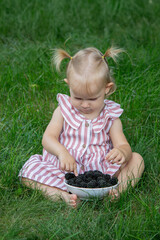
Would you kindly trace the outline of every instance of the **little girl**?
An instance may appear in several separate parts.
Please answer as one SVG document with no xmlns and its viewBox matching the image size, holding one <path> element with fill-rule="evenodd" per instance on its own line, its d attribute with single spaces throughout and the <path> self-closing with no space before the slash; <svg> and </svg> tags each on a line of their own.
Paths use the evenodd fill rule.
<svg viewBox="0 0 160 240">
<path fill-rule="evenodd" d="M 110 100 L 104 98 L 115 91 L 115 85 L 110 73 L 109 67 L 106 58 L 110 57 L 114 59 L 123 50 L 112 48 L 109 49 L 103 54 L 95 48 L 87 48 L 78 52 L 72 57 L 65 51 L 61 49 L 56 49 L 53 59 L 58 71 L 63 59 L 68 58 L 67 78 L 63 80 L 67 83 L 70 91 L 70 96 L 63 94 L 58 94 L 57 98 L 59 105 L 54 112 L 51 120 L 44 133 L 42 141 L 43 148 L 43 155 L 34 155 L 25 163 L 20 172 L 19 175 L 26 186 L 42 190 L 46 196 L 50 196 L 54 200 L 62 199 L 73 207 L 76 207 L 79 200 L 75 194 L 69 194 L 66 190 L 64 182 L 64 177 L 66 172 L 74 172 L 75 175 L 82 174 L 86 171 L 93 170 L 98 170 L 104 173 L 116 176 L 119 181 L 119 188 L 111 192 L 110 194 L 118 197 L 119 194 L 126 189 L 129 183 L 133 186 L 137 183 L 143 172 L 144 168 L 144 162 L 142 157 L 137 153 L 132 153 L 130 146 L 125 137 L 123 132 L 121 120 L 119 118 L 123 111 L 118 104 Z"/>
</svg>

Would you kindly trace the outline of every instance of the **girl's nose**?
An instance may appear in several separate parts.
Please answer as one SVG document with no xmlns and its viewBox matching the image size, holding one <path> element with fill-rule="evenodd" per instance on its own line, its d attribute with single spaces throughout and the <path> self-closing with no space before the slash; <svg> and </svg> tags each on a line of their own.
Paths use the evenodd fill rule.
<svg viewBox="0 0 160 240">
<path fill-rule="evenodd" d="M 86 101 L 82 101 L 81 107 L 82 106 L 84 108 L 88 108 L 89 106 L 88 102 Z"/>
</svg>

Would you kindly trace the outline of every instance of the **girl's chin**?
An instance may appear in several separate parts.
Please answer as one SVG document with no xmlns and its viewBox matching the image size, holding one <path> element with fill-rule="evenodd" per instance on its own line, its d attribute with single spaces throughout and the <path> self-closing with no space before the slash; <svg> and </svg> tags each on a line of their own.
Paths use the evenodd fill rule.
<svg viewBox="0 0 160 240">
<path fill-rule="evenodd" d="M 92 113 L 92 110 L 80 110 L 80 112 L 84 114 L 88 114 Z"/>
</svg>

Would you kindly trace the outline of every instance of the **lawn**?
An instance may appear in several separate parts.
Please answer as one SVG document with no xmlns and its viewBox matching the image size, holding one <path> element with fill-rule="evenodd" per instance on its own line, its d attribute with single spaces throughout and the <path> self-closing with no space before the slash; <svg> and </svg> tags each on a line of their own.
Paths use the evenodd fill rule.
<svg viewBox="0 0 160 240">
<path fill-rule="evenodd" d="M 0 0 L 0 129 L 1 133 L 0 162 L 0 240 L 66 240 L 73 239 L 77 240 L 86 239 L 128 240 L 132 239 L 145 240 L 160 240 L 160 152 L 159 148 L 160 140 L 160 25 L 160 5 L 158 0 L 91 0 L 82 1 L 72 0 L 68 1 L 64 0 L 30 0 L 26 1 L 18 0 Z M 57 105 L 56 97 L 57 93 L 69 93 L 67 86 L 62 80 L 65 76 L 67 61 L 63 63 L 61 72 L 57 73 L 51 66 L 52 49 L 59 47 L 66 49 L 72 55 L 80 49 L 91 46 L 96 47 L 103 52 L 112 45 L 126 49 L 127 55 L 122 53 L 116 65 L 111 59 L 107 60 L 113 71 L 117 89 L 110 99 L 119 103 L 124 110 L 121 118 L 123 125 L 124 132 L 133 150 L 140 153 L 143 157 L 145 162 L 145 171 L 138 185 L 133 189 L 128 189 L 117 202 L 110 202 L 108 197 L 100 201 L 82 202 L 78 209 L 71 209 L 62 202 L 55 203 L 46 198 L 39 192 L 27 189 L 19 183 L 18 173 L 24 163 L 32 154 L 42 154 L 41 140 L 44 131 L 51 118 L 53 111 Z"/>
</svg>

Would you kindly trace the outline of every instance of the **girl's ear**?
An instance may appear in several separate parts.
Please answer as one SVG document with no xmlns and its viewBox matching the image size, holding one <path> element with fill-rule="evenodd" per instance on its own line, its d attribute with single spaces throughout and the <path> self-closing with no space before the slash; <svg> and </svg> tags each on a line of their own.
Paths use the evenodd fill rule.
<svg viewBox="0 0 160 240">
<path fill-rule="evenodd" d="M 64 81 L 68 84 L 69 84 L 68 79 L 65 78 Z"/>
<path fill-rule="evenodd" d="M 115 84 L 111 82 L 106 85 L 106 89 L 105 93 L 107 94 L 113 86 Z"/>
</svg>

